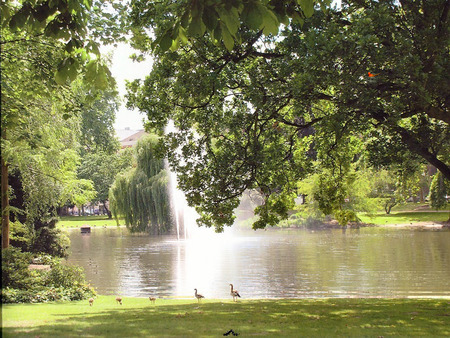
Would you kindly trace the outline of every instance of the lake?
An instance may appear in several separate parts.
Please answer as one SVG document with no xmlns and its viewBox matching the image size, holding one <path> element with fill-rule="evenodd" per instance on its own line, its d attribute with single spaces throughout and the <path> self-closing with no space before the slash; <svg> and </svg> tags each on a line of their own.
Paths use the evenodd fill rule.
<svg viewBox="0 0 450 338">
<path fill-rule="evenodd" d="M 87 278 L 99 294 L 139 297 L 193 297 L 195 287 L 207 298 L 231 298 L 229 286 L 232 282 L 243 298 L 290 298 L 337 297 L 450 297 L 450 230 L 429 231 L 377 228 L 312 230 L 300 229 L 248 231 L 238 231 L 231 228 L 219 235 L 208 229 L 198 229 L 191 239 L 183 240 L 165 236 L 161 237 L 129 234 L 125 228 L 105 228 L 95 227 L 89 235 L 81 235 L 79 229 L 69 231 L 72 252 L 67 262 L 84 267 Z"/>
</svg>

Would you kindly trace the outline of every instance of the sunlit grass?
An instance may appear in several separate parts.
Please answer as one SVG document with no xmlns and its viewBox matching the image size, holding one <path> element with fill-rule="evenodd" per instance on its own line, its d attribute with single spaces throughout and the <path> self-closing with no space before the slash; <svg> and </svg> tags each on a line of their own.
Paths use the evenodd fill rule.
<svg viewBox="0 0 450 338">
<path fill-rule="evenodd" d="M 91 216 L 62 216 L 57 224 L 57 227 L 64 228 L 77 228 L 81 226 L 86 225 L 97 227 L 108 226 L 117 226 L 116 219 L 110 219 L 105 215 L 93 215 Z M 119 219 L 119 224 L 124 226 L 124 221 Z"/>
<path fill-rule="evenodd" d="M 407 224 L 421 222 L 443 222 L 448 220 L 450 215 L 449 211 L 441 212 L 397 212 L 389 214 L 377 214 L 372 216 L 366 215 L 358 215 L 362 223 L 366 223 L 378 225 L 397 224 Z"/>
<path fill-rule="evenodd" d="M 231 329 L 243 336 L 256 335 L 267 335 L 287 337 L 312 336 L 446 336 L 450 335 L 450 301 L 445 299 L 316 299 L 290 300 L 245 300 L 234 303 L 230 300 L 203 300 L 200 304 L 194 299 L 178 300 L 158 299 L 154 306 L 147 298 L 123 298 L 123 305 L 116 304 L 114 296 L 100 296 L 91 308 L 87 301 L 65 303 L 13 305 L 3 305 L 3 336 L 8 337 L 28 336 L 51 337 L 59 336 L 70 337 L 78 336 L 103 337 L 221 336 Z"/>
</svg>

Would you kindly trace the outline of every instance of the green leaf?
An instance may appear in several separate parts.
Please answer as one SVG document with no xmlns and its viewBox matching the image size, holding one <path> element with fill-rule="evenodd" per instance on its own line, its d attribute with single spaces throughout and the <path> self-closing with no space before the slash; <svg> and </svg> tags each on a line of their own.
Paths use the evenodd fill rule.
<svg viewBox="0 0 450 338">
<path fill-rule="evenodd" d="M 263 19 L 261 11 L 259 8 L 251 3 L 249 3 L 244 9 L 242 17 L 244 23 L 251 29 L 255 30 L 259 30 L 263 22 Z"/>
<path fill-rule="evenodd" d="M 196 16 L 194 17 L 193 17 L 188 29 L 189 36 L 190 35 L 195 36 L 201 36 L 205 33 L 206 29 L 206 27 L 200 17 Z"/>
<path fill-rule="evenodd" d="M 222 22 L 224 22 L 229 32 L 232 36 L 235 36 L 238 30 L 240 25 L 239 14 L 236 8 L 232 7 L 230 11 L 228 11 L 223 8 L 218 7 L 217 11 Z"/>
<path fill-rule="evenodd" d="M 224 44 L 228 51 L 230 51 L 233 49 L 234 45 L 234 40 L 232 36 L 228 30 L 225 24 L 221 23 L 222 32 L 222 36 Z"/>
<path fill-rule="evenodd" d="M 187 44 L 188 43 L 188 39 L 185 33 L 185 29 L 182 27 L 180 27 L 179 32 L 179 38 L 180 38 L 182 43 L 185 44 Z"/>
<path fill-rule="evenodd" d="M 202 19 L 206 27 L 209 31 L 213 31 L 216 28 L 218 23 L 218 19 L 216 11 L 212 9 L 209 8 L 211 7 L 206 7 L 203 12 Z"/>
<path fill-rule="evenodd" d="M 62 85 L 66 83 L 68 77 L 67 70 L 68 69 L 60 69 L 62 70 L 58 70 L 55 74 L 55 80 L 57 84 Z"/>
<path fill-rule="evenodd" d="M 277 35 L 278 33 L 279 26 L 279 22 L 276 16 L 271 10 L 266 9 L 263 13 L 263 33 L 266 35 L 270 34 Z"/>
<path fill-rule="evenodd" d="M 171 51 L 176 51 L 179 47 L 179 38 L 177 38 L 173 40 L 170 48 Z"/>
<path fill-rule="evenodd" d="M 165 33 L 161 40 L 159 44 L 162 52 L 164 52 L 168 50 L 171 46 L 172 44 L 172 40 L 170 31 L 169 31 Z"/>
<path fill-rule="evenodd" d="M 9 25 L 11 30 L 15 31 L 16 30 L 23 27 L 28 17 L 29 16 L 21 12 L 17 12 L 11 19 Z"/>
<path fill-rule="evenodd" d="M 187 28 L 189 24 L 190 17 L 190 13 L 187 11 L 181 18 L 180 22 L 182 27 L 185 28 Z"/>
<path fill-rule="evenodd" d="M 307 18 L 312 16 L 314 12 L 314 0 L 297 0 L 298 3 L 301 7 L 303 12 Z"/>
</svg>

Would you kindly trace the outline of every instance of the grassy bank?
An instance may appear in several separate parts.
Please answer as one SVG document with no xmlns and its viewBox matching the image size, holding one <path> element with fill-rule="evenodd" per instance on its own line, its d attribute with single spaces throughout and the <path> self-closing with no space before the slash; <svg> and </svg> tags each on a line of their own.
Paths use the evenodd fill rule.
<svg viewBox="0 0 450 338">
<path fill-rule="evenodd" d="M 62 228 L 77 228 L 84 225 L 87 225 L 95 227 L 112 226 L 117 226 L 116 219 L 110 219 L 105 215 L 96 216 L 98 215 L 93 215 L 91 216 L 66 216 L 60 217 L 60 221 L 57 223 L 57 227 Z M 124 225 L 123 220 L 119 220 L 120 225 Z"/>
<path fill-rule="evenodd" d="M 425 222 L 438 222 L 436 223 L 447 221 L 449 218 L 449 211 L 441 211 L 437 212 L 429 211 L 410 211 L 408 212 L 394 212 L 390 214 L 380 213 L 372 216 L 366 215 L 358 215 L 362 223 L 379 225 L 400 224 L 405 224 Z"/>
<path fill-rule="evenodd" d="M 195 299 L 185 300 L 172 300 L 158 299 L 154 306 L 148 299 L 138 298 L 124 298 L 123 305 L 116 304 L 114 296 L 100 296 L 95 301 L 91 308 L 87 301 L 64 303 L 3 305 L 3 337 L 29 336 L 34 337 L 74 336 L 117 337 L 183 336 L 221 336 L 231 329 L 243 336 L 256 335 L 266 335 L 282 337 L 315 336 L 386 336 L 390 335 L 403 336 L 450 336 L 450 299 L 330 299 L 278 300 L 245 300 L 234 303 L 230 300 L 204 300 L 199 305 Z"/>
</svg>

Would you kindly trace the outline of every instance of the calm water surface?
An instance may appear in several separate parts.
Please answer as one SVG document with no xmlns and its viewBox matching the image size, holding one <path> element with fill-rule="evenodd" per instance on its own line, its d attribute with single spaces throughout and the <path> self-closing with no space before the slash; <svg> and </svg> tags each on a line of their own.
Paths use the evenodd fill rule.
<svg viewBox="0 0 450 338">
<path fill-rule="evenodd" d="M 278 230 L 239 232 L 229 229 L 223 234 L 215 234 L 204 229 L 190 239 L 178 241 L 174 238 L 130 235 L 125 228 L 93 228 L 90 235 L 81 235 L 78 230 L 70 231 L 72 253 L 67 261 L 84 267 L 87 278 L 100 294 L 119 294 L 123 296 L 143 297 L 153 295 L 160 297 L 192 297 L 195 287 L 208 298 L 229 298 L 229 283 L 233 283 L 243 298 L 361 297 L 450 297 L 450 232 L 367 228 L 356 230 L 324 230 L 320 231 L 302 230 Z"/>
</svg>

